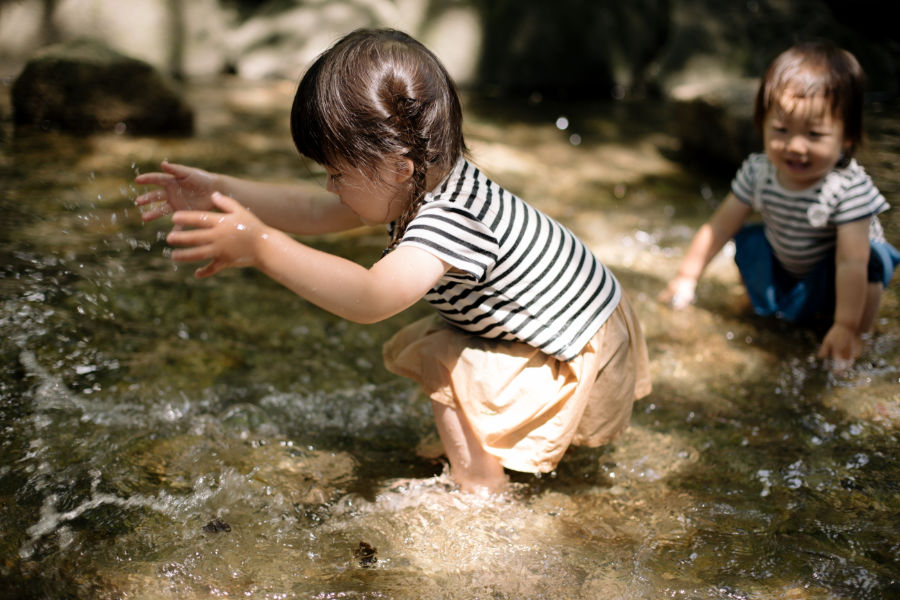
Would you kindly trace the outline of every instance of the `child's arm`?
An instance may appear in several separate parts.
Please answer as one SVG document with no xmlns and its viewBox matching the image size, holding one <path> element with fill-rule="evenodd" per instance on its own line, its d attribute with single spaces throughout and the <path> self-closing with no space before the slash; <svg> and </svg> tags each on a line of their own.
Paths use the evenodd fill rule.
<svg viewBox="0 0 900 600">
<path fill-rule="evenodd" d="M 320 234 L 341 231 L 362 225 L 358 216 L 341 204 L 337 197 L 322 191 L 305 190 L 298 185 L 266 183 L 247 180 L 172 163 L 162 162 L 162 171 L 136 176 L 135 183 L 154 185 L 162 187 L 140 195 L 135 201 L 136 206 L 150 206 L 142 214 L 143 221 L 150 221 L 180 210 L 211 210 L 213 206 L 210 197 L 214 190 L 237 199 L 265 223 L 287 232 L 299 234 Z"/>
<path fill-rule="evenodd" d="M 739 200 L 733 193 L 729 193 L 707 223 L 699 228 L 692 241 L 676 275 L 658 297 L 661 302 L 672 304 L 673 308 L 680 309 L 693 302 L 696 284 L 708 264 L 724 245 L 729 240 L 737 233 L 753 208 Z"/>
<path fill-rule="evenodd" d="M 862 351 L 860 324 L 865 307 L 867 290 L 867 271 L 870 249 L 868 234 L 869 228 L 869 220 L 864 219 L 837 227 L 837 243 L 835 261 L 835 303 L 834 323 L 824 337 L 818 353 L 818 358 L 830 358 L 842 361 L 853 361 Z"/>
<path fill-rule="evenodd" d="M 209 277 L 226 267 L 254 266 L 310 302 L 341 317 L 360 323 L 373 323 L 397 314 L 423 297 L 450 266 L 426 251 L 411 247 L 398 248 L 367 269 L 351 261 L 310 248 L 275 228 L 267 226 L 232 198 L 214 192 L 212 199 L 214 206 L 223 212 L 179 211 L 172 216 L 176 229 L 169 233 L 167 240 L 171 245 L 187 247 L 173 252 L 172 259 L 179 262 L 212 261 L 195 271 L 198 277 Z"/>
</svg>

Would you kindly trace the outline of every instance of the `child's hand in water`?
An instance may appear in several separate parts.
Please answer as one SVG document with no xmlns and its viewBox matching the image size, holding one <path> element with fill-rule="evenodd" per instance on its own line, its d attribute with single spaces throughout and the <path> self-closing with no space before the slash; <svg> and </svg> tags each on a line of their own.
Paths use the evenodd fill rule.
<svg viewBox="0 0 900 600">
<path fill-rule="evenodd" d="M 834 323 L 824 337 L 817 355 L 818 358 L 831 360 L 835 370 L 843 371 L 849 368 L 857 357 L 862 353 L 863 347 L 862 339 L 858 336 L 853 328 L 838 323 Z"/>
<path fill-rule="evenodd" d="M 669 305 L 674 309 L 679 310 L 685 308 L 693 302 L 695 297 L 696 280 L 684 277 L 677 277 L 670 281 L 667 287 L 658 295 L 658 300 L 663 303 Z"/>
<path fill-rule="evenodd" d="M 256 266 L 256 242 L 265 238 L 267 227 L 246 209 L 235 200 L 216 192 L 211 195 L 211 205 L 222 212 L 217 212 L 182 210 L 173 214 L 174 229 L 167 235 L 167 242 L 174 246 L 188 246 L 172 253 L 172 259 L 177 262 L 192 262 L 210 260 L 208 264 L 196 270 L 195 275 L 200 278 L 211 276 L 226 268 Z"/>
<path fill-rule="evenodd" d="M 143 185 L 155 185 L 163 187 L 138 196 L 135 200 L 135 206 L 150 206 L 142 215 L 142 221 L 150 221 L 180 210 L 208 210 L 212 209 L 211 195 L 215 189 L 214 175 L 204 170 L 164 161 L 161 166 L 163 172 L 155 172 L 138 175 L 134 182 Z"/>
</svg>

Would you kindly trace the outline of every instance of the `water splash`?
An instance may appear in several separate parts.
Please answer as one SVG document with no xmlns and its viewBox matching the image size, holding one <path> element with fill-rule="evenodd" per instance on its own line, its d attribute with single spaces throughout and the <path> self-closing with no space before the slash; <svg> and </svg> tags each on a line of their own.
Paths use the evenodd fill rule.
<svg viewBox="0 0 900 600">
<path fill-rule="evenodd" d="M 182 502 L 173 499 L 163 492 L 156 498 L 148 498 L 137 496 L 122 498 L 113 494 L 99 492 L 97 488 L 101 480 L 101 473 L 97 470 L 91 470 L 90 498 L 72 509 L 64 512 L 59 512 L 56 507 L 61 498 L 56 494 L 50 494 L 45 498 L 41 507 L 38 522 L 28 527 L 26 531 L 28 538 L 19 550 L 19 557 L 25 559 L 31 558 L 40 539 L 57 531 L 66 531 L 67 539 L 59 544 L 64 547 L 72 542 L 68 537 L 72 533 L 62 529 L 63 525 L 76 519 L 87 512 L 105 505 L 127 508 L 148 508 L 161 513 L 171 512 L 171 507 Z M 192 504 L 197 500 L 190 500 Z"/>
</svg>

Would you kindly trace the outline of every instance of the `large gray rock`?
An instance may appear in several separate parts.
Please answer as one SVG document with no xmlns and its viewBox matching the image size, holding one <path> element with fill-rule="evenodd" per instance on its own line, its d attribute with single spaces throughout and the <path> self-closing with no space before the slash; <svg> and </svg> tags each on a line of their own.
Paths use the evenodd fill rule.
<svg viewBox="0 0 900 600">
<path fill-rule="evenodd" d="M 193 129 L 193 112 L 171 85 L 148 63 L 122 55 L 97 40 L 81 39 L 46 48 L 30 60 L 13 83 L 11 94 L 14 124 L 18 127 L 37 127 L 43 129 L 58 129 L 80 133 L 111 131 L 145 134 L 189 135 Z"/>
</svg>

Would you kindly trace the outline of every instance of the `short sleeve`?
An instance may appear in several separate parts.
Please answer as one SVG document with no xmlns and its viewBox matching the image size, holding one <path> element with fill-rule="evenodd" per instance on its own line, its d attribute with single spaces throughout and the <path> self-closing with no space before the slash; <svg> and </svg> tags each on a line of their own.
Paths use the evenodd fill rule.
<svg viewBox="0 0 900 600">
<path fill-rule="evenodd" d="M 497 261 L 499 252 L 499 243 L 492 231 L 480 220 L 463 207 L 449 202 L 438 200 L 424 204 L 405 232 L 400 244 L 415 246 L 428 252 L 468 275 L 473 281 L 482 282 Z"/>
<path fill-rule="evenodd" d="M 857 164 L 854 159 L 848 167 L 836 172 L 836 189 L 832 192 L 835 197 L 836 205 L 831 218 L 834 225 L 841 225 L 871 217 L 889 209 L 889 205 L 863 168 Z"/>
<path fill-rule="evenodd" d="M 737 172 L 731 183 L 731 190 L 738 199 L 738 200 L 747 205 L 754 206 L 754 198 L 758 178 L 765 175 L 765 155 L 761 154 L 752 154 L 746 158 Z"/>
</svg>

